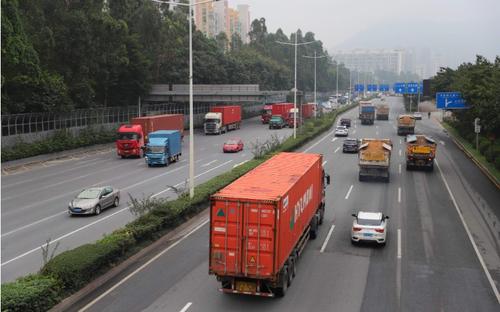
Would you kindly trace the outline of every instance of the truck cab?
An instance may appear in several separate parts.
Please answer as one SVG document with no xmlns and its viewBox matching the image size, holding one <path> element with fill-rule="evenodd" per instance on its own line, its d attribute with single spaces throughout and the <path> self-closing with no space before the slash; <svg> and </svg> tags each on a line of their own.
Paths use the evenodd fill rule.
<svg viewBox="0 0 500 312">
<path fill-rule="evenodd" d="M 181 154 L 181 133 L 177 130 L 159 130 L 161 131 L 156 131 L 149 134 L 149 141 L 145 148 L 145 161 L 148 166 L 159 165 L 168 166 L 170 162 L 176 162 Z"/>
<path fill-rule="evenodd" d="M 264 105 L 264 107 L 261 114 L 261 121 L 264 125 L 265 124 L 269 123 L 269 121 L 272 115 L 272 105 Z"/>
<path fill-rule="evenodd" d="M 138 157 L 142 157 L 143 153 L 144 141 L 144 135 L 143 130 L 141 125 L 123 125 L 119 127 L 117 132 L 116 147 L 118 156 L 124 158 L 132 156 Z"/>
<path fill-rule="evenodd" d="M 224 132 L 223 129 L 224 131 L 222 124 L 222 113 L 216 112 L 210 112 L 205 115 L 204 124 L 204 130 L 205 134 L 214 133 L 220 134 L 220 133 Z"/>
</svg>

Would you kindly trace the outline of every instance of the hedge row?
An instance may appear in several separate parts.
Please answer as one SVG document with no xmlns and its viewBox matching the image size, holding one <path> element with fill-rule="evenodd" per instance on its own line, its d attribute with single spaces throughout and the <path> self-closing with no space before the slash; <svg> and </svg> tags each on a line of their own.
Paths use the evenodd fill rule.
<svg viewBox="0 0 500 312">
<path fill-rule="evenodd" d="M 45 154 L 63 151 L 76 148 L 98 144 L 114 142 L 116 135 L 116 129 L 112 129 L 89 127 L 78 131 L 80 132 L 76 135 L 67 129 L 59 130 L 52 135 L 44 139 L 31 143 L 27 143 L 21 140 L 12 147 L 8 148 L 2 148 L 1 153 L 1 162 L 25 158 Z"/>
<path fill-rule="evenodd" d="M 154 206 L 148 212 L 129 223 L 124 227 L 115 231 L 96 242 L 83 245 L 74 249 L 63 252 L 52 259 L 41 269 L 40 273 L 2 285 L 2 311 L 44 311 L 49 309 L 63 298 L 77 291 L 94 279 L 122 261 L 141 248 L 165 234 L 169 230 L 186 220 L 206 207 L 211 195 L 259 165 L 276 153 L 284 151 L 292 151 L 303 145 L 321 133 L 331 128 L 338 114 L 355 106 L 355 104 L 307 123 L 300 129 L 296 139 L 288 138 L 275 150 L 258 159 L 253 159 L 196 187 L 195 195 L 192 199 L 186 194 L 181 195 L 176 200 L 170 201 L 159 199 L 146 203 Z"/>
</svg>

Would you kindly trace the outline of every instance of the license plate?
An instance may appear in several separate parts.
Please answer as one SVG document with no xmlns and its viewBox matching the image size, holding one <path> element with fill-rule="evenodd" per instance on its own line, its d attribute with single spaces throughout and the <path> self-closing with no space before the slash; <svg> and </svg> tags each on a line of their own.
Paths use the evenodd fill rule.
<svg viewBox="0 0 500 312">
<path fill-rule="evenodd" d="M 236 290 L 242 292 L 256 292 L 256 283 L 252 282 L 240 281 L 236 281 Z"/>
<path fill-rule="evenodd" d="M 364 233 L 364 237 L 371 237 L 374 235 L 371 233 Z"/>
<path fill-rule="evenodd" d="M 82 210 L 79 208 L 74 208 L 73 210 L 76 212 L 80 212 Z"/>
</svg>

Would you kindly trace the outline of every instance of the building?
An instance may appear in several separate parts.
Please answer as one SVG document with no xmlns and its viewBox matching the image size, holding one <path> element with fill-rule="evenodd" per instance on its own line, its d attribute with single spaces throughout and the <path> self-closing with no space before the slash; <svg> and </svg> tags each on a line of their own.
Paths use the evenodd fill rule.
<svg viewBox="0 0 500 312">
<path fill-rule="evenodd" d="M 356 49 L 358 50 L 344 51 L 338 51 L 333 55 L 334 60 L 345 65 L 348 69 L 363 72 L 374 72 L 377 70 L 381 70 L 393 72 L 399 74 L 403 71 L 404 59 L 405 54 L 403 50 L 393 49 L 389 50 L 385 49 L 367 50 Z"/>
<path fill-rule="evenodd" d="M 248 33 L 250 29 L 250 14 L 248 5 L 238 5 L 236 9 L 230 8 L 227 0 L 212 2 L 196 5 L 194 12 L 194 19 L 197 29 L 203 32 L 208 38 L 213 38 L 222 32 L 226 33 L 229 40 L 235 32 L 241 37 L 241 38 L 244 43 L 249 43 L 249 38 Z M 196 2 L 201 2 L 205 0 L 196 0 Z"/>
</svg>

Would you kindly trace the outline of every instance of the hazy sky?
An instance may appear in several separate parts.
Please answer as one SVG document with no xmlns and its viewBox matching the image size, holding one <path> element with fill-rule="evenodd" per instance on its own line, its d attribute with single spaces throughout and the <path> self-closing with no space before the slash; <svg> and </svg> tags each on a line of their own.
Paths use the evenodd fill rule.
<svg viewBox="0 0 500 312">
<path fill-rule="evenodd" d="M 473 61 L 476 54 L 481 54 L 491 59 L 500 53 L 500 0 L 328 0 L 229 0 L 229 4 L 232 8 L 241 3 L 250 5 L 251 19 L 265 17 L 268 29 L 273 32 L 280 26 L 287 35 L 299 28 L 303 31 L 313 31 L 332 55 L 335 49 L 370 48 L 413 48 L 430 50 L 442 54 L 444 65 L 453 66 L 465 61 Z"/>
</svg>

